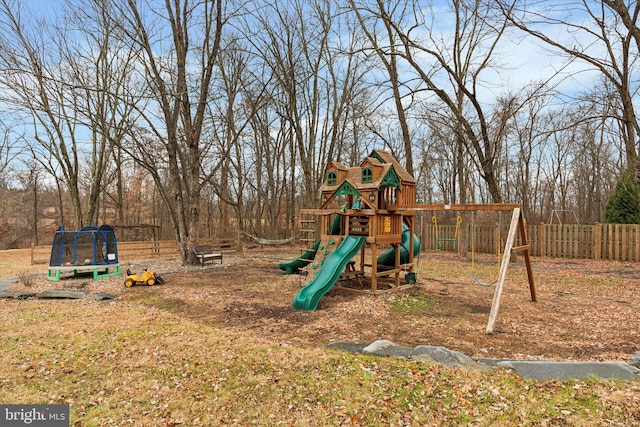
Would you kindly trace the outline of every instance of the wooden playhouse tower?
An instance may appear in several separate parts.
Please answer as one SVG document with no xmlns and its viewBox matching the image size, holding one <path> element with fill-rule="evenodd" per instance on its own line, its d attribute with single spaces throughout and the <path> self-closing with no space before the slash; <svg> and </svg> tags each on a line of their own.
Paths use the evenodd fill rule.
<svg viewBox="0 0 640 427">
<path fill-rule="evenodd" d="M 347 167 L 336 161 L 329 163 L 326 168 L 324 181 L 320 188 L 322 205 L 317 209 L 303 209 L 303 214 L 320 216 L 320 239 L 324 242 L 336 237 L 334 233 L 330 233 L 338 215 L 340 226 L 340 235 L 363 237 L 365 243 L 360 251 L 359 262 L 350 263 L 342 276 L 350 278 L 357 278 L 361 283 L 365 277 L 365 267 L 370 270 L 370 289 L 356 289 L 343 287 L 338 284 L 334 287 L 347 291 L 370 293 L 401 288 L 415 281 L 414 256 L 420 249 L 420 242 L 414 234 L 414 222 L 415 210 L 407 209 L 388 210 L 392 206 L 414 207 L 415 203 L 415 180 L 390 153 L 382 150 L 374 150 L 356 167 Z"/>
<path fill-rule="evenodd" d="M 346 167 L 338 162 L 331 162 L 326 168 L 325 179 L 320 188 L 322 204 L 318 209 L 302 209 L 301 214 L 320 216 L 320 239 L 316 243 L 311 268 L 318 270 L 316 276 L 298 293 L 293 304 L 296 308 L 315 310 L 319 299 L 332 287 L 350 292 L 369 293 L 400 289 L 415 282 L 414 257 L 420 250 L 420 241 L 414 234 L 415 213 L 421 211 L 451 210 L 462 211 L 513 211 L 503 254 L 523 253 L 532 301 L 536 301 L 536 296 L 525 224 L 520 205 L 515 204 L 465 205 L 417 205 L 415 199 L 415 180 L 390 153 L 380 150 L 374 150 L 356 167 Z M 511 256 L 503 256 L 500 265 L 500 274 L 496 286 L 486 333 L 492 333 L 498 311 Z M 340 279 L 356 279 L 360 286 L 356 288 L 343 286 Z M 350 248 L 342 252 L 337 246 L 344 240 L 349 240 Z M 520 238 L 520 246 L 515 246 L 517 233 Z M 359 250 L 359 263 L 351 259 L 356 258 Z M 368 277 L 364 269 L 371 271 Z"/>
</svg>

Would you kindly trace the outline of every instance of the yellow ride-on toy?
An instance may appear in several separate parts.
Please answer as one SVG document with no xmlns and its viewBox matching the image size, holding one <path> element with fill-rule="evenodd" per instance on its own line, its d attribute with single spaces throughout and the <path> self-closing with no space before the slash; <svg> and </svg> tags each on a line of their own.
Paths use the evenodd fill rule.
<svg viewBox="0 0 640 427">
<path fill-rule="evenodd" d="M 126 272 L 127 276 L 124 283 L 125 287 L 130 287 L 134 285 L 140 285 L 145 284 L 151 286 L 157 284 L 164 284 L 165 280 L 153 271 L 149 271 L 145 269 L 144 273 L 142 275 L 132 274 L 128 268 Z"/>
</svg>

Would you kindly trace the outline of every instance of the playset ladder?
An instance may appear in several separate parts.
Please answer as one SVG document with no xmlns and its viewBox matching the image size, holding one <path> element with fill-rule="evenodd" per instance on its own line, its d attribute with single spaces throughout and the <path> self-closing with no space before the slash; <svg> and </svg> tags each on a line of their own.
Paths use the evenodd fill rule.
<svg viewBox="0 0 640 427">
<path fill-rule="evenodd" d="M 301 226 L 300 232 L 304 234 L 304 236 L 298 240 L 305 243 L 309 247 L 318 239 L 315 235 L 316 231 L 315 227 L 316 219 L 309 215 L 306 215 L 305 218 L 299 221 Z"/>
</svg>

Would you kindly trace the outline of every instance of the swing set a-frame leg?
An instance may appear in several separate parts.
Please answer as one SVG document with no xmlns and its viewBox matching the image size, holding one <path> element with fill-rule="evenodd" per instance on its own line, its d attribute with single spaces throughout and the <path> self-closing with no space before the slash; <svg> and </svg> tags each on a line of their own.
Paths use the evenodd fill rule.
<svg viewBox="0 0 640 427">
<path fill-rule="evenodd" d="M 498 313 L 506 276 L 510 260 L 510 254 L 514 252 L 523 252 L 528 276 L 529 286 L 532 301 L 536 301 L 536 296 L 530 260 L 530 247 L 527 241 L 526 234 L 526 229 L 520 208 L 514 208 L 509 231 L 505 245 L 504 254 L 500 267 L 500 273 L 494 295 L 489 318 L 486 330 L 487 333 L 492 333 Z M 522 246 L 513 247 L 518 229 L 520 232 Z"/>
</svg>

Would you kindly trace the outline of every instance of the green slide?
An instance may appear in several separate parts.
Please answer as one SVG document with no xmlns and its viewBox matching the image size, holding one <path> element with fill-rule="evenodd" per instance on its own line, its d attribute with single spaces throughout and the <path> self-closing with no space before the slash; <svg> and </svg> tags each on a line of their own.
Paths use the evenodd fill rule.
<svg viewBox="0 0 640 427">
<path fill-rule="evenodd" d="M 299 257 L 289 262 L 283 262 L 279 264 L 279 268 L 289 274 L 294 274 L 298 273 L 300 269 L 304 267 L 313 261 L 321 241 L 317 240 L 311 248 Z M 340 235 L 341 221 L 340 215 L 336 215 L 330 225 L 330 235 Z"/>
<path fill-rule="evenodd" d="M 362 247 L 366 239 L 365 237 L 361 237 L 345 236 L 340 246 L 324 260 L 324 262 L 314 278 L 303 288 L 298 293 L 294 299 L 292 304 L 295 308 L 303 310 L 316 310 L 319 300 L 334 286 L 347 264 L 358 252 Z"/>
<path fill-rule="evenodd" d="M 400 263 L 403 264 L 407 263 L 409 259 L 410 233 L 410 228 L 403 223 L 403 230 L 401 238 Z M 387 266 L 395 266 L 395 249 L 392 248 L 380 255 L 377 259 L 377 264 Z M 419 238 L 414 233 L 414 256 L 417 256 L 421 249 L 421 243 Z"/>
</svg>

